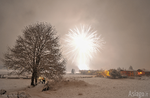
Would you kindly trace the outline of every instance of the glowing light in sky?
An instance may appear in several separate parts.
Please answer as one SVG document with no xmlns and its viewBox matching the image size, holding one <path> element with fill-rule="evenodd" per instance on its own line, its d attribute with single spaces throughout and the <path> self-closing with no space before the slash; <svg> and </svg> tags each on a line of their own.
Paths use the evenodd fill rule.
<svg viewBox="0 0 150 98">
<path fill-rule="evenodd" d="M 80 25 L 80 27 L 75 27 L 74 29 L 70 29 L 68 33 L 67 35 L 66 33 L 65 44 L 66 48 L 67 46 L 66 55 L 69 56 L 69 60 L 72 60 L 72 62 L 75 62 L 80 70 L 88 70 L 89 68 L 89 64 L 91 59 L 93 58 L 94 54 L 100 51 L 105 43 L 103 39 L 103 37 L 102 39 L 100 34 L 99 37 L 95 30 L 94 30 L 90 27 L 92 26 L 88 26 Z"/>
</svg>

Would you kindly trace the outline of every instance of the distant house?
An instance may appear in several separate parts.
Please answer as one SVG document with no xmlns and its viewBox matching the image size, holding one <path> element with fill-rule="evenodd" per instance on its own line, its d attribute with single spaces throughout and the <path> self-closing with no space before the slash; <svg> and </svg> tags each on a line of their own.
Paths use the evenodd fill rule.
<svg viewBox="0 0 150 98">
<path fill-rule="evenodd" d="M 136 70 L 120 70 L 120 74 L 122 75 L 131 76 L 142 76 L 147 75 L 145 76 L 150 76 L 150 71 L 147 71 L 143 69 L 140 69 Z"/>
<path fill-rule="evenodd" d="M 150 71 L 145 71 L 145 75 L 148 76 L 150 76 Z"/>
<path fill-rule="evenodd" d="M 137 70 L 138 76 L 142 76 L 145 75 L 145 70 L 139 69 Z"/>
<path fill-rule="evenodd" d="M 137 75 L 137 71 L 135 70 L 120 70 L 120 74 L 122 75 L 131 76 L 136 76 Z"/>
<path fill-rule="evenodd" d="M 150 71 L 143 69 L 140 69 L 136 70 L 140 73 L 137 74 L 142 75 L 150 76 Z"/>
<path fill-rule="evenodd" d="M 145 76 L 150 76 L 150 71 L 144 70 L 146 69 L 141 69 L 135 70 L 131 69 L 125 70 L 119 69 L 118 72 L 121 72 L 119 73 L 123 76 L 133 77 L 134 76 L 142 76 L 147 75 Z M 91 75 L 104 76 L 104 77 L 111 76 L 108 74 L 112 71 L 110 70 L 79 70 L 80 73 L 84 75 Z"/>
</svg>

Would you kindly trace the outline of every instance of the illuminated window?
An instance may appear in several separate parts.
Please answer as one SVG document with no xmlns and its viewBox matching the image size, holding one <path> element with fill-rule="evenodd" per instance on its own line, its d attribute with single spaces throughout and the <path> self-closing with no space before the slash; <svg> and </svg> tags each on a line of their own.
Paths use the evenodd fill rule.
<svg viewBox="0 0 150 98">
<path fill-rule="evenodd" d="M 139 73 L 142 74 L 142 72 Z"/>
</svg>

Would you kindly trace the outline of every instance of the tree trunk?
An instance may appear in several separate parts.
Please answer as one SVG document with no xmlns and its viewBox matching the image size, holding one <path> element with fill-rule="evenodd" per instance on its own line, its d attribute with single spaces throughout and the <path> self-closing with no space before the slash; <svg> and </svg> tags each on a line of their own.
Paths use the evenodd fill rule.
<svg viewBox="0 0 150 98">
<path fill-rule="evenodd" d="M 34 82 L 35 74 L 33 71 L 31 79 L 31 85 L 34 86 Z"/>
<path fill-rule="evenodd" d="M 37 85 L 38 72 L 37 68 L 39 65 L 40 60 L 40 56 L 38 54 L 36 61 L 35 74 L 35 85 Z"/>
<path fill-rule="evenodd" d="M 37 80 L 38 76 L 37 78 L 37 72 L 35 72 L 35 85 L 37 85 Z"/>
<path fill-rule="evenodd" d="M 35 79 L 35 85 L 37 85 L 37 76 Z"/>
</svg>

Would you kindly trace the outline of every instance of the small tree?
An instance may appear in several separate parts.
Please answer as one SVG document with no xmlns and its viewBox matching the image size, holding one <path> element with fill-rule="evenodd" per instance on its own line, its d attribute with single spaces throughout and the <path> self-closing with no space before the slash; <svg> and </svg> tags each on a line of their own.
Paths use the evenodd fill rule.
<svg viewBox="0 0 150 98">
<path fill-rule="evenodd" d="M 130 65 L 129 70 L 133 70 L 133 67 L 131 66 Z"/>
<path fill-rule="evenodd" d="M 3 59 L 2 60 L 4 63 L 5 67 L 9 68 L 10 69 L 15 70 L 18 74 L 22 74 L 26 72 L 28 73 L 32 73 L 31 84 L 31 85 L 35 85 L 37 83 L 37 79 L 40 74 L 42 74 L 51 79 L 57 80 L 55 79 L 60 79 L 64 73 L 65 69 L 65 61 L 62 56 L 60 51 L 59 38 L 56 34 L 58 34 L 57 33 L 53 27 L 51 25 L 42 23 L 38 23 L 36 24 L 27 26 L 24 30 L 23 32 L 23 36 L 19 36 L 17 40 L 16 41 L 16 45 L 12 48 L 7 49 L 10 50 L 5 54 Z"/>
<path fill-rule="evenodd" d="M 122 69 L 119 67 L 116 69 L 119 71 Z"/>
</svg>

